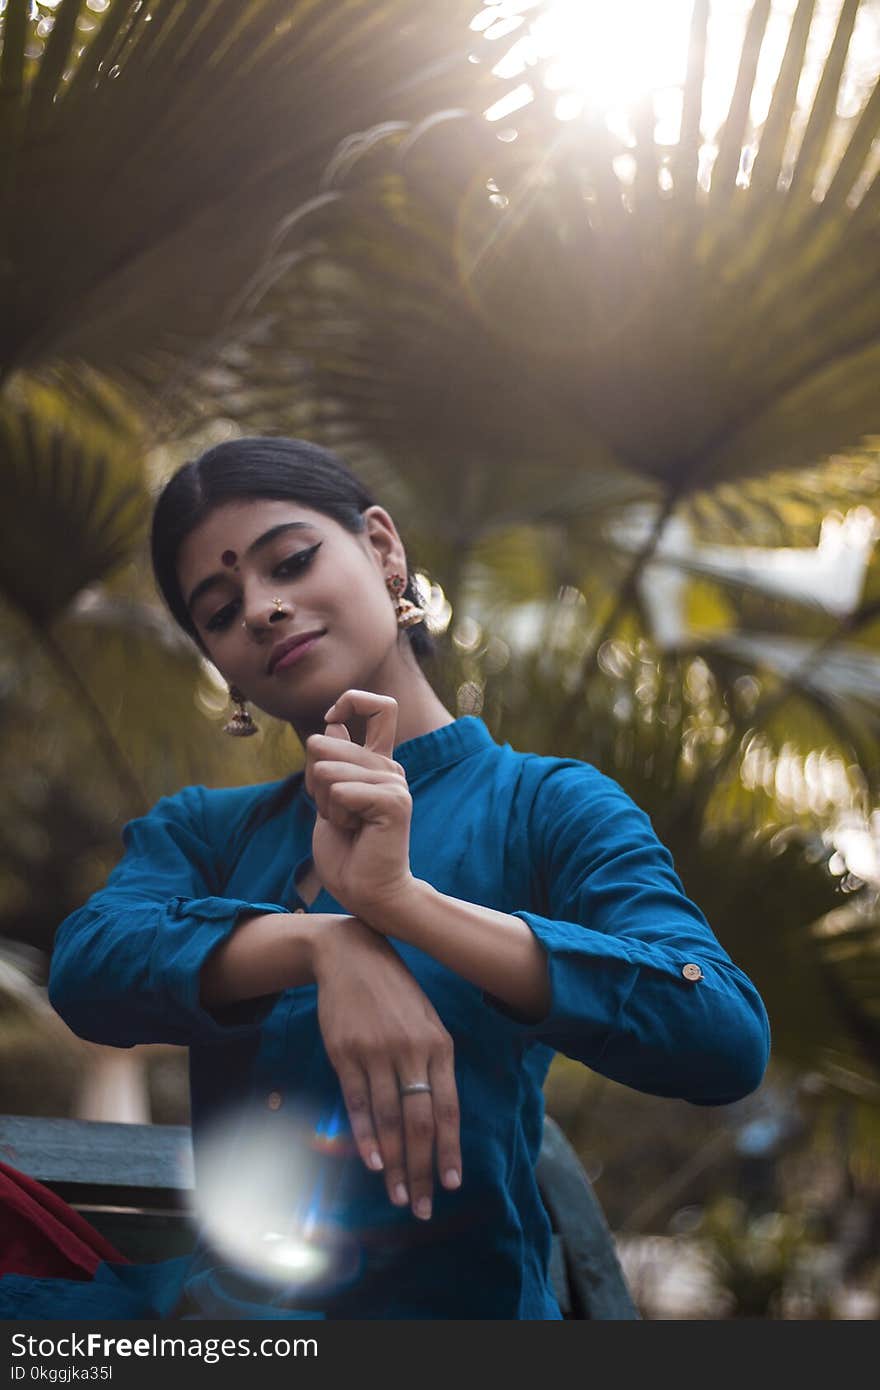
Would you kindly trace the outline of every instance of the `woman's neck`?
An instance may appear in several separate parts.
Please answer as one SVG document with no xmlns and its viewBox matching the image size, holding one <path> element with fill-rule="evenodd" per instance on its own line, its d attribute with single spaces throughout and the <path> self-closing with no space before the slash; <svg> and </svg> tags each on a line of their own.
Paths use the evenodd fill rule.
<svg viewBox="0 0 880 1390">
<path fill-rule="evenodd" d="M 378 693 L 390 695 L 398 701 L 398 717 L 395 738 L 395 746 L 453 722 L 455 718 L 443 704 L 420 669 L 412 673 L 407 672 L 404 680 L 371 683 L 368 688 Z M 317 721 L 303 721 L 292 724 L 301 744 L 313 733 L 323 734 L 326 726 L 322 718 Z M 366 735 L 366 720 L 360 715 L 345 720 L 352 742 L 364 744 Z"/>
</svg>

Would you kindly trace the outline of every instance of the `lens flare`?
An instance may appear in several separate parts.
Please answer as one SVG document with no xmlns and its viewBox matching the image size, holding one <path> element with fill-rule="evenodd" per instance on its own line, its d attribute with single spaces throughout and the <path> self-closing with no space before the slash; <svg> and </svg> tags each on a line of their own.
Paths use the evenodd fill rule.
<svg viewBox="0 0 880 1390">
<path fill-rule="evenodd" d="M 357 1149 L 349 1128 L 344 1104 L 340 1101 L 338 1105 L 325 1116 L 320 1117 L 314 1128 L 311 1140 L 312 1150 L 329 1156 L 350 1157 L 357 1154 Z"/>
<path fill-rule="evenodd" d="M 283 1286 L 292 1294 L 350 1283 L 360 1264 L 359 1246 L 350 1234 L 328 1219 L 341 1169 L 339 1157 L 347 1157 L 353 1148 L 336 1109 L 317 1124 L 291 1117 L 257 1115 L 249 1111 L 228 1115 L 199 1142 L 196 1164 L 196 1187 L 193 1203 L 195 1217 L 209 1245 L 226 1261 L 244 1273 Z"/>
</svg>

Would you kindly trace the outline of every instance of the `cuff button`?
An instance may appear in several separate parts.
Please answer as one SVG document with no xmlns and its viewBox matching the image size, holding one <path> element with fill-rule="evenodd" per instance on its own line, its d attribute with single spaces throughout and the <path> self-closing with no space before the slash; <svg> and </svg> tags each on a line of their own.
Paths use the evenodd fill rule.
<svg viewBox="0 0 880 1390">
<path fill-rule="evenodd" d="M 687 963 L 682 968 L 681 973 L 683 977 L 690 981 L 694 982 L 703 978 L 703 972 L 699 965 L 695 963 Z"/>
</svg>

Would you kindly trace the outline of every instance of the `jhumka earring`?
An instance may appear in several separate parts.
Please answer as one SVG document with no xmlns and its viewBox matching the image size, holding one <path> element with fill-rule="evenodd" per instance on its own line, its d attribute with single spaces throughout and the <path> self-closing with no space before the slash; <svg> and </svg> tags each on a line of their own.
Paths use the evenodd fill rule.
<svg viewBox="0 0 880 1390">
<path fill-rule="evenodd" d="M 246 707 L 245 699 L 235 686 L 231 686 L 229 690 L 230 697 L 234 703 L 235 707 L 229 722 L 224 725 L 224 732 L 232 736 L 245 737 L 258 733 L 258 728 Z"/>
<path fill-rule="evenodd" d="M 406 577 L 396 572 L 386 577 L 386 584 L 392 596 L 397 617 L 398 626 L 402 628 L 408 628 L 422 621 L 426 615 L 427 611 L 401 596 L 407 585 Z"/>
</svg>

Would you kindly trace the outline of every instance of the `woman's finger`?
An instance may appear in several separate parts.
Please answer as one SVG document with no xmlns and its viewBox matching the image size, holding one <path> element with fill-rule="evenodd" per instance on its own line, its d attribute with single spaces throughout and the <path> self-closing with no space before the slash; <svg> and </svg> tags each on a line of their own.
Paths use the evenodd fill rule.
<svg viewBox="0 0 880 1390">
<path fill-rule="evenodd" d="M 312 764 L 312 786 L 317 789 L 331 785 L 337 781 L 361 781 L 371 783 L 385 783 L 390 780 L 401 781 L 399 774 L 372 767 L 366 767 L 350 761 L 330 760 L 321 758 Z"/>
<path fill-rule="evenodd" d="M 354 764 L 321 761 L 312 767 L 312 794 L 320 814 L 342 829 L 355 831 L 361 827 L 362 819 L 353 806 L 343 806 L 339 791 L 340 786 L 366 785 L 382 785 L 387 779 L 387 775 L 372 769 L 366 769 Z"/>
<path fill-rule="evenodd" d="M 348 739 L 328 734 L 310 734 L 305 741 L 307 763 L 313 763 L 319 760 L 344 761 L 356 763 L 366 769 L 374 768 L 387 774 L 406 775 L 403 766 L 392 758 Z M 333 724 L 331 728 L 343 728 L 346 726 Z"/>
<path fill-rule="evenodd" d="M 370 1090 L 366 1072 L 354 1060 L 339 1065 L 337 1072 L 355 1143 L 362 1160 L 370 1171 L 381 1171 L 383 1164 L 379 1142 L 373 1119 Z"/>
<path fill-rule="evenodd" d="M 406 1163 L 399 1091 L 396 1074 L 388 1062 L 375 1062 L 368 1070 L 373 1120 L 384 1165 L 386 1186 L 389 1198 L 395 1206 L 405 1206 L 409 1200 L 406 1172 Z"/>
<path fill-rule="evenodd" d="M 325 721 L 327 726 L 324 735 L 319 735 L 316 737 L 331 737 L 343 742 L 353 743 L 348 730 L 344 723 L 337 721 Z"/>
<path fill-rule="evenodd" d="M 333 820 L 335 813 L 353 812 L 372 823 L 396 823 L 401 815 L 408 814 L 411 804 L 408 792 L 403 792 L 398 787 L 384 783 L 371 784 L 359 781 L 342 781 L 334 784 L 328 793 L 328 802 L 333 808 L 328 818 Z"/>
<path fill-rule="evenodd" d="M 462 1183 L 462 1165 L 460 1141 L 460 1116 L 457 1086 L 455 1078 L 451 1041 L 448 1050 L 436 1055 L 429 1064 L 429 1079 L 432 1086 L 433 1113 L 436 1134 L 435 1141 L 437 1169 L 442 1185 L 449 1190 L 457 1189 Z"/>
<path fill-rule="evenodd" d="M 320 811 L 327 817 L 327 801 L 323 787 L 333 779 L 333 767 L 339 774 L 371 781 L 381 779 L 401 782 L 408 786 L 405 771 L 401 764 L 367 750 L 349 740 L 312 734 L 306 741 L 306 759 L 304 777 L 306 791 L 315 801 Z M 316 777 L 316 769 L 319 764 L 323 766 L 320 775 Z"/>
<path fill-rule="evenodd" d="M 357 816 L 341 808 L 334 815 L 334 802 L 330 790 L 338 783 L 364 780 L 370 782 L 378 782 L 383 780 L 382 775 L 373 769 L 366 769 L 352 763 L 339 763 L 322 760 L 312 764 L 309 790 L 321 815 L 345 829 L 357 829 L 361 821 Z"/>
<path fill-rule="evenodd" d="M 435 1129 L 432 1093 L 428 1092 L 406 1093 L 405 1087 L 412 1082 L 424 1083 L 428 1080 L 426 1063 L 418 1076 L 401 1075 L 401 1099 L 408 1180 L 412 1210 L 417 1217 L 426 1221 L 431 1216 L 433 1193 L 433 1169 Z"/>
<path fill-rule="evenodd" d="M 392 697 L 358 689 L 350 689 L 345 691 L 325 713 L 325 720 L 343 721 L 355 715 L 364 717 L 366 724 L 364 747 L 389 757 L 393 754 L 396 737 L 398 714 L 398 702 Z"/>
</svg>

